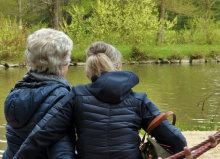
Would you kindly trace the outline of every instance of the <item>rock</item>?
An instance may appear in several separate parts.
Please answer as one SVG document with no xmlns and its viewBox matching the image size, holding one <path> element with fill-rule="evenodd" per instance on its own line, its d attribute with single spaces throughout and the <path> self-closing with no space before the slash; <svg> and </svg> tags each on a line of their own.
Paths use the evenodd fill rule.
<svg viewBox="0 0 220 159">
<path fill-rule="evenodd" d="M 190 57 L 186 56 L 182 58 L 180 62 L 183 63 L 190 63 Z"/>
<path fill-rule="evenodd" d="M 159 58 L 161 64 L 170 64 L 170 61 L 166 58 Z"/>
<path fill-rule="evenodd" d="M 194 59 L 193 58 L 192 63 L 205 63 L 205 59 L 201 58 L 202 59 Z"/>
<path fill-rule="evenodd" d="M 161 62 L 161 60 L 156 60 L 155 62 L 156 64 L 160 64 Z"/>
<path fill-rule="evenodd" d="M 19 64 L 8 64 L 10 68 L 11 67 L 19 67 Z"/>
<path fill-rule="evenodd" d="M 190 60 L 185 60 L 183 59 L 179 62 L 184 63 L 190 63 Z"/>
<path fill-rule="evenodd" d="M 219 62 L 215 59 L 209 59 L 207 60 L 206 61 L 206 62 L 211 63 L 215 63 Z"/>
<path fill-rule="evenodd" d="M 131 64 L 132 65 L 137 63 L 135 61 L 131 61 L 127 64 Z"/>
<path fill-rule="evenodd" d="M 169 62 L 174 63 L 180 63 L 180 60 L 177 60 L 173 59 Z"/>
<path fill-rule="evenodd" d="M 146 61 L 139 61 L 139 64 L 146 64 Z"/>
<path fill-rule="evenodd" d="M 137 63 L 142 64 L 152 64 L 156 62 L 153 60 L 147 60 L 145 61 L 140 61 Z"/>
<path fill-rule="evenodd" d="M 220 55 L 218 56 L 216 56 L 217 63 L 218 62 L 220 62 Z"/>
<path fill-rule="evenodd" d="M 6 67 L 10 67 L 8 63 L 5 62 L 4 66 Z"/>
<path fill-rule="evenodd" d="M 146 64 L 151 64 L 156 62 L 153 60 L 148 60 L 147 59 Z"/>
<path fill-rule="evenodd" d="M 76 66 L 78 64 L 76 63 L 70 63 L 69 66 Z"/>
<path fill-rule="evenodd" d="M 78 65 L 76 66 L 85 66 L 86 63 L 80 62 L 76 64 Z"/>
<path fill-rule="evenodd" d="M 17 65 L 22 66 L 26 66 L 26 62 L 24 61 L 19 61 L 19 64 Z"/>
</svg>

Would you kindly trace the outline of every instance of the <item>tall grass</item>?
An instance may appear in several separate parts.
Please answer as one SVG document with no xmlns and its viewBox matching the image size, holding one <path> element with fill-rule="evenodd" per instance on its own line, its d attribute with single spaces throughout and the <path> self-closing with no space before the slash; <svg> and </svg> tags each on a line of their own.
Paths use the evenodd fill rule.
<svg viewBox="0 0 220 159">
<path fill-rule="evenodd" d="M 23 30 L 19 29 L 19 25 L 17 24 L 16 19 L 12 19 L 7 17 L 4 17 L 1 13 L 0 16 L 0 33 L 1 31 L 0 38 L 0 60 L 4 60 L 20 58 L 23 56 L 23 52 L 25 48 L 26 34 L 25 30 Z"/>
<path fill-rule="evenodd" d="M 189 117 L 187 115 L 185 116 L 181 119 L 177 121 L 175 127 L 177 128 L 181 131 L 215 131 L 219 130 L 220 126 L 220 125 L 215 122 L 214 123 L 211 119 L 206 121 L 205 120 L 203 121 L 198 122 L 198 121 L 193 120 Z M 143 135 L 145 134 L 145 132 L 142 128 L 140 131 L 139 129 L 139 133 Z M 194 123 L 197 122 L 197 124 Z"/>
</svg>

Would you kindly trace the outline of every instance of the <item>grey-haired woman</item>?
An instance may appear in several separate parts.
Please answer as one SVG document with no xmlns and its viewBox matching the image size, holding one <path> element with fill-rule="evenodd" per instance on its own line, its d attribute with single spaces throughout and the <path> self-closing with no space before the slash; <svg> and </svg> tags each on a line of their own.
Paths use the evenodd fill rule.
<svg viewBox="0 0 220 159">
<path fill-rule="evenodd" d="M 7 148 L 3 154 L 3 159 L 12 159 L 32 130 L 36 125 L 54 105 L 59 100 L 65 96 L 71 90 L 71 86 L 68 81 L 64 77 L 67 72 L 73 45 L 72 40 L 65 34 L 63 32 L 47 28 L 43 28 L 28 36 L 27 41 L 27 47 L 25 53 L 27 64 L 29 71 L 24 76 L 22 80 L 16 83 L 14 87 L 6 98 L 4 108 L 5 117 L 7 122 L 6 128 Z M 71 133 L 71 129 L 67 128 L 66 135 L 63 135 L 61 140 L 57 138 L 47 147 L 38 151 L 36 158 L 44 159 L 67 158 L 72 158 L 74 153 L 73 142 L 68 134 Z M 45 133 L 46 136 L 50 134 Z"/>
</svg>

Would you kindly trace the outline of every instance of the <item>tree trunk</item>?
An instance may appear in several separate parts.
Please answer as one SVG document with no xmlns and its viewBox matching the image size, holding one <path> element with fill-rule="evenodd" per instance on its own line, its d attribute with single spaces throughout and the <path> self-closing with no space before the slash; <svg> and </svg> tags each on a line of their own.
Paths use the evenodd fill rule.
<svg viewBox="0 0 220 159">
<path fill-rule="evenodd" d="M 210 4 L 210 0 L 205 0 L 206 6 L 206 18 L 205 16 L 206 20 L 204 32 L 206 35 L 206 43 L 211 44 L 212 44 L 212 41 L 210 37 L 208 29 L 209 27 L 210 13 L 210 8 L 211 8 Z"/>
<path fill-rule="evenodd" d="M 160 2 L 158 6 L 159 15 L 159 19 L 161 27 L 162 28 L 158 31 L 157 36 L 156 42 L 157 44 L 164 43 L 164 25 L 165 11 L 165 1 L 167 0 L 160 0 Z"/>
<path fill-rule="evenodd" d="M 51 28 L 55 29 L 59 29 L 59 12 L 58 12 L 59 10 L 57 4 L 58 6 L 58 0 L 47 0 L 47 9 L 49 13 L 50 17 L 51 24 Z"/>
<path fill-rule="evenodd" d="M 63 17 L 68 24 L 69 13 L 68 15 L 67 11 L 63 11 L 62 16 L 63 14 Z M 64 3 L 63 7 L 64 6 L 68 6 L 69 4 L 69 0 L 65 0 Z"/>
<path fill-rule="evenodd" d="M 206 0 L 206 19 L 209 19 L 210 9 L 210 0 Z"/>
<path fill-rule="evenodd" d="M 21 0 L 18 0 L 18 4 L 19 12 L 19 29 L 22 29 L 22 13 Z"/>
<path fill-rule="evenodd" d="M 60 30 L 59 29 L 59 0 L 53 0 L 53 2 L 54 8 L 53 6 L 54 10 L 54 17 L 52 17 L 54 20 L 54 29 Z"/>
</svg>

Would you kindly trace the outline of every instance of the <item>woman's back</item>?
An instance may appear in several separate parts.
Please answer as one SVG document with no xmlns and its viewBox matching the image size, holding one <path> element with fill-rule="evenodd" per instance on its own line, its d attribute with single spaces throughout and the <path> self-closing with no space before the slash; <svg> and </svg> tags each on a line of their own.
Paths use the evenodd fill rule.
<svg viewBox="0 0 220 159">
<path fill-rule="evenodd" d="M 141 127 L 140 104 L 139 100 L 135 100 L 128 92 L 122 92 L 125 91 L 131 91 L 132 84 L 130 80 L 124 77 L 127 81 L 127 86 L 128 90 L 122 85 L 116 92 L 121 92 L 121 94 L 114 94 L 114 89 L 108 89 L 108 84 L 114 84 L 114 80 L 120 80 L 114 77 L 114 73 L 107 73 L 102 76 L 103 78 L 110 77 L 112 78 L 105 81 L 103 81 L 100 76 L 97 81 L 90 85 L 79 85 L 74 88 L 76 93 L 74 114 L 75 120 L 78 139 L 76 147 L 79 155 L 78 158 L 97 158 L 95 159 L 104 158 L 116 158 L 120 159 L 125 158 L 130 159 L 139 158 L 140 156 L 138 147 L 140 143 L 140 138 L 138 134 L 138 131 Z M 101 99 L 104 94 L 106 95 L 108 94 L 115 97 L 111 103 L 106 103 Z M 118 72 L 116 76 L 129 75 L 129 73 L 125 72 Z M 121 97 L 127 93 L 126 100 Z M 118 103 L 118 99 L 122 98 L 122 102 Z M 91 88 L 95 85 L 101 86 L 99 87 Z M 105 89 L 110 90 L 105 93 Z M 136 79 L 137 83 L 138 81 L 137 77 Z M 121 91 L 117 91 L 120 89 Z M 96 99 L 99 98 L 100 100 Z"/>
<path fill-rule="evenodd" d="M 68 87 L 61 83 L 53 80 L 40 82 L 36 80 L 31 80 L 31 72 L 25 76 L 24 80 L 17 83 L 13 89 L 9 94 L 5 102 L 5 116 L 7 121 L 6 130 L 6 135 L 8 144 L 8 148 L 6 150 L 3 155 L 5 159 L 13 157 L 34 127 L 43 117 L 47 112 L 52 107 L 55 102 L 69 92 Z M 46 150 L 42 150 L 38 157 L 41 158 L 48 158 Z"/>
<path fill-rule="evenodd" d="M 106 158 L 123 159 L 121 158 L 132 159 L 136 159 L 140 158 L 140 150 L 139 152 L 140 139 L 138 131 L 150 122 L 154 117 L 161 112 L 146 98 L 146 94 L 140 93 L 135 93 L 130 89 L 138 83 L 139 79 L 134 73 L 126 71 L 118 71 L 116 72 L 103 73 L 99 78 L 94 80 L 93 83 L 86 85 L 80 85 L 73 87 L 76 94 L 74 106 L 74 121 L 75 121 L 78 138 L 76 145 L 79 159 L 84 158 L 86 159 L 91 158 L 101 159 Z M 147 121 L 143 124 L 143 120 Z"/>
</svg>

